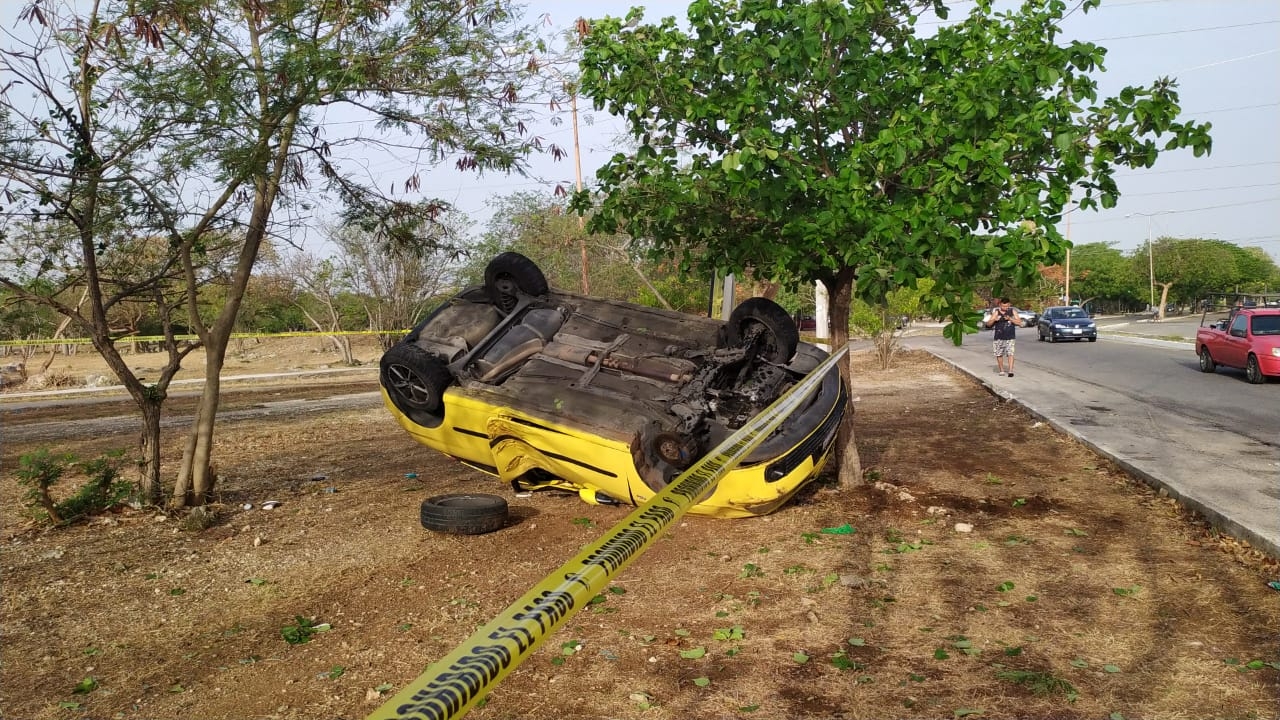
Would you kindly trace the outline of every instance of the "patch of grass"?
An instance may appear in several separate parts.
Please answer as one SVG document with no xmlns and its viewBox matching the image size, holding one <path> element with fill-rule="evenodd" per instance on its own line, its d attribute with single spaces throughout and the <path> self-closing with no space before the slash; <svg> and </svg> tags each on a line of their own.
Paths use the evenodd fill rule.
<svg viewBox="0 0 1280 720">
<path fill-rule="evenodd" d="M 280 633 L 287 643 L 293 645 L 307 643 L 316 633 L 328 631 L 332 627 L 327 623 L 316 623 L 311 619 L 295 614 L 295 623 L 283 626 Z"/>
<path fill-rule="evenodd" d="M 764 576 L 764 571 L 758 566 L 752 563 L 748 563 L 743 566 L 738 578 L 756 578 Z"/>
<path fill-rule="evenodd" d="M 1065 696 L 1068 701 L 1075 701 L 1079 696 L 1077 689 L 1067 680 L 1059 678 L 1048 672 L 1020 670 L 1006 670 L 997 673 L 996 677 L 1024 687 L 1036 695 L 1043 696 L 1059 694 Z"/>
</svg>

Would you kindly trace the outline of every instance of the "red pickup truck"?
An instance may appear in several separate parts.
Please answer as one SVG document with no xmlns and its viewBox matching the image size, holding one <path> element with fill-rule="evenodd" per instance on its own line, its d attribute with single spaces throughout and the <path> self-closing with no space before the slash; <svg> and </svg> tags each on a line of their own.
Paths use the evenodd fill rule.
<svg viewBox="0 0 1280 720">
<path fill-rule="evenodd" d="M 1218 365 L 1244 369 L 1248 381 L 1256 384 L 1265 382 L 1268 377 L 1280 377 L 1280 308 L 1237 308 L 1224 320 L 1199 327 L 1196 337 L 1196 351 L 1199 357 L 1199 366 L 1202 372 L 1212 373 Z"/>
</svg>

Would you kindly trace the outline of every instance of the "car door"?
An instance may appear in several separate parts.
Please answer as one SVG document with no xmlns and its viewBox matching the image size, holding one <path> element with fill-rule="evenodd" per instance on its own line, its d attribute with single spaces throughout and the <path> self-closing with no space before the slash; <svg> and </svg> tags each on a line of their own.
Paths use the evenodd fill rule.
<svg viewBox="0 0 1280 720">
<path fill-rule="evenodd" d="M 1233 318 L 1228 328 L 1224 343 L 1223 351 L 1220 362 L 1230 366 L 1240 368 L 1244 368 L 1249 346 L 1247 335 L 1249 316 L 1244 313 L 1237 313 Z"/>
</svg>

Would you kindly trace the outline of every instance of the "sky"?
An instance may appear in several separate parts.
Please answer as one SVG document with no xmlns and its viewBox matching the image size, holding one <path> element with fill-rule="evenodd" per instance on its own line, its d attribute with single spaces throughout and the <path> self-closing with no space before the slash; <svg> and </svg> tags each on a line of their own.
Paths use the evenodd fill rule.
<svg viewBox="0 0 1280 720">
<path fill-rule="evenodd" d="M 1126 251 L 1140 248 L 1150 236 L 1214 238 L 1263 249 L 1280 263 L 1280 3 L 1275 0 L 1103 0 L 1102 7 L 1088 13 L 1074 12 L 1062 23 L 1066 38 L 1096 42 L 1108 50 L 1105 73 L 1096 74 L 1103 97 L 1116 94 L 1126 85 L 1147 85 L 1163 75 L 1177 79 L 1184 117 L 1212 123 L 1213 152 L 1196 159 L 1189 150 L 1162 154 L 1154 168 L 1117 171 L 1122 200 L 1114 210 L 1078 212 L 1059 229 L 1075 243 L 1109 242 Z M 491 200 L 517 192 L 551 192 L 557 184 L 568 188 L 574 184 L 574 155 L 557 162 L 546 156 L 533 159 L 528 177 L 461 173 L 448 164 L 423 173 L 420 194 L 450 201 L 481 229 L 492 213 Z M 546 31 L 570 27 L 587 7 L 591 17 L 624 16 L 632 6 L 644 7 L 646 23 L 671 15 L 683 20 L 688 3 L 683 0 L 594 0 L 590 5 L 553 0 L 526 0 L 526 20 L 543 22 Z M 579 159 L 586 184 L 614 152 L 629 147 L 620 134 L 622 124 L 606 113 L 595 113 L 585 99 L 580 105 Z M 558 112 L 558 125 L 549 111 L 532 130 L 549 142 L 571 150 L 574 144 L 568 107 Z M 367 167 L 374 176 L 403 179 L 411 172 L 392 158 L 370 159 Z M 0 0 L 0 28 L 13 29 L 20 0 Z M 968 12 L 973 2 L 952 2 L 953 18 Z M 1014 4 L 1002 1 L 997 7 L 1009 10 Z"/>
</svg>

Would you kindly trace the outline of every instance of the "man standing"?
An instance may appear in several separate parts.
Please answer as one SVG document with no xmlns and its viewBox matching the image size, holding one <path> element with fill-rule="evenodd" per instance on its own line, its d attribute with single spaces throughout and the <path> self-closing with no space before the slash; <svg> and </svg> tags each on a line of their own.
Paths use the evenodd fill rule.
<svg viewBox="0 0 1280 720">
<path fill-rule="evenodd" d="M 1001 298 L 998 307 L 988 313 L 983 322 L 985 326 L 994 329 L 993 349 L 997 366 L 997 373 L 1002 375 L 1006 373 L 1006 357 L 1007 359 L 1007 375 L 1013 378 L 1016 327 L 1022 326 L 1022 320 L 1013 308 L 1008 298 Z"/>
</svg>

